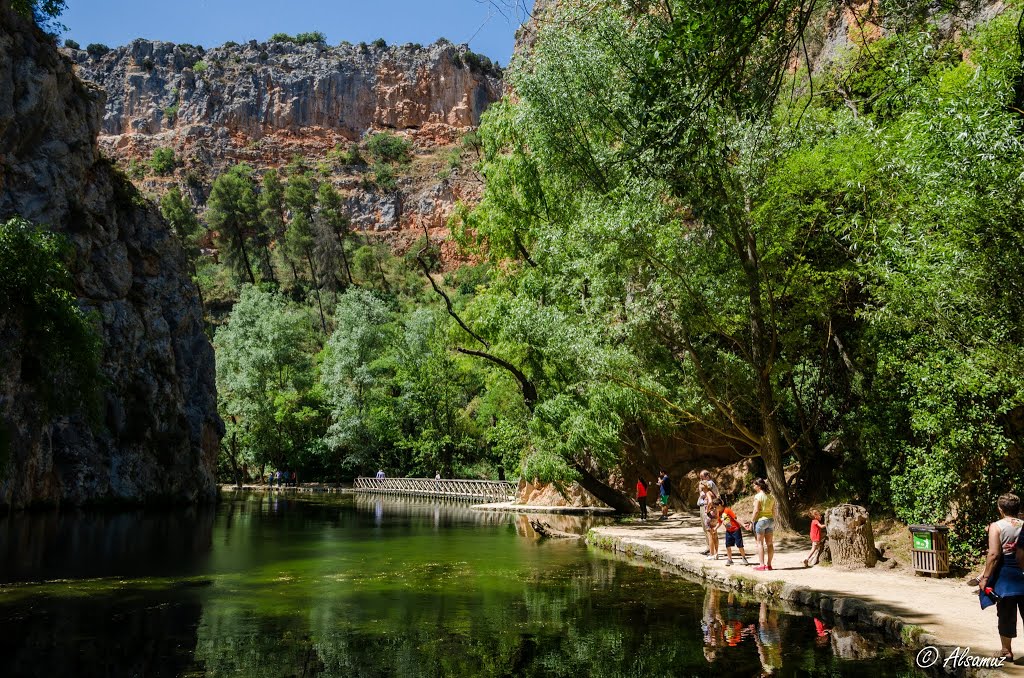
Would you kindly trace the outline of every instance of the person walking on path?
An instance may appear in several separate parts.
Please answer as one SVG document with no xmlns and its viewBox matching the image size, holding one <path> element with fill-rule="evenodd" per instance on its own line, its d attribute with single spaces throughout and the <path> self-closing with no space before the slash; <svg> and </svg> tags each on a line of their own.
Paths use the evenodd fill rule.
<svg viewBox="0 0 1024 678">
<path fill-rule="evenodd" d="M 662 521 L 667 520 L 669 498 L 671 489 L 671 481 L 665 470 L 660 470 L 658 483 L 659 487 L 659 502 L 661 505 L 661 516 L 658 520 Z"/>
<path fill-rule="evenodd" d="M 648 516 L 647 507 L 647 483 L 642 476 L 638 478 L 636 488 L 637 496 L 640 512 L 640 520 L 646 520 Z"/>
<path fill-rule="evenodd" d="M 766 479 L 761 478 L 754 481 L 754 487 L 759 491 L 755 496 L 755 503 L 751 518 L 747 525 L 747 529 L 753 529 L 758 547 L 759 565 L 753 569 L 760 571 L 771 570 L 774 551 L 773 537 L 775 506 L 776 499 L 772 494 Z"/>
<path fill-rule="evenodd" d="M 814 559 L 813 565 L 818 564 L 822 549 L 822 531 L 825 526 L 821 521 L 822 517 L 821 512 L 815 509 L 809 513 L 812 519 L 810 529 L 810 537 L 812 544 L 811 550 L 808 556 L 803 561 L 804 568 L 811 566 L 810 559 Z"/>
<path fill-rule="evenodd" d="M 750 565 L 744 550 L 742 527 L 740 522 L 732 508 L 725 506 L 723 500 L 720 498 L 716 500 L 719 506 L 719 511 L 720 521 L 725 527 L 725 544 L 727 556 L 726 566 L 733 565 L 732 549 L 734 546 L 738 549 L 740 556 L 743 560 L 744 565 Z"/>
<path fill-rule="evenodd" d="M 1000 655 L 1012 663 L 1014 659 L 1011 647 L 1012 640 L 1016 635 L 1018 612 L 1024 617 L 1024 572 L 1019 561 L 1022 550 L 1019 540 L 1022 524 L 1020 513 L 1020 498 L 1013 494 L 1004 494 L 997 499 L 997 507 L 1001 516 L 999 520 L 990 524 L 988 528 L 988 552 L 986 562 L 978 584 L 981 593 L 993 592 L 992 598 L 996 601 L 997 626 L 1002 648 Z"/>
</svg>

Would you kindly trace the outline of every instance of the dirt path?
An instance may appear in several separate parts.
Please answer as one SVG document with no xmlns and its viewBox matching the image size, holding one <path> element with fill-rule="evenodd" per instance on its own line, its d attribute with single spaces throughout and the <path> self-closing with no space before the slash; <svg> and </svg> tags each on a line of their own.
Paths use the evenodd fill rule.
<svg viewBox="0 0 1024 678">
<path fill-rule="evenodd" d="M 934 579 L 916 576 L 911 573 L 886 569 L 883 562 L 876 568 L 860 571 L 846 571 L 828 566 L 805 568 L 801 562 L 811 547 L 808 539 L 790 536 L 777 540 L 772 571 L 759 572 L 736 557 L 734 566 L 727 567 L 725 560 L 712 561 L 699 554 L 706 547 L 698 515 L 676 513 L 663 523 L 655 520 L 627 525 L 605 526 L 592 529 L 589 540 L 593 545 L 634 554 L 640 557 L 664 562 L 718 584 L 752 590 L 755 594 L 776 596 L 799 604 L 830 608 L 835 613 L 878 626 L 889 626 L 890 630 L 901 634 L 909 645 L 917 648 L 937 644 L 947 653 L 957 646 L 970 649 L 972 655 L 996 656 L 1000 648 L 994 607 L 981 611 L 975 590 L 958 579 Z M 1024 629 L 1020 629 L 1014 647 L 1018 665 L 1007 664 L 998 674 L 1024 675 Z M 744 539 L 749 561 L 757 565 L 756 543 L 750 532 L 745 532 Z M 721 553 L 725 554 L 724 539 L 720 538 Z"/>
</svg>

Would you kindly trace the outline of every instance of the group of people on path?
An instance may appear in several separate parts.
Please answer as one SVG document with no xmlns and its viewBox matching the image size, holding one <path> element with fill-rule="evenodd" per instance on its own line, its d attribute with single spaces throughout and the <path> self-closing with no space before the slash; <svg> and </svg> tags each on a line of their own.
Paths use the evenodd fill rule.
<svg viewBox="0 0 1024 678">
<path fill-rule="evenodd" d="M 268 486 L 272 487 L 276 486 L 281 487 L 289 486 L 296 487 L 298 486 L 298 479 L 296 470 L 291 472 L 278 470 L 278 471 L 270 473 L 268 477 Z"/>
<path fill-rule="evenodd" d="M 759 571 L 771 571 L 774 554 L 774 536 L 776 501 L 767 479 L 759 478 L 754 480 L 753 488 L 756 492 L 753 509 L 747 522 L 741 522 L 732 508 L 726 505 L 717 485 L 707 470 L 702 470 L 699 474 L 697 505 L 706 539 L 706 549 L 701 553 L 709 560 L 718 560 L 720 556 L 719 528 L 724 527 L 725 535 L 726 566 L 734 565 L 733 548 L 737 549 L 739 556 L 745 565 L 751 565 L 744 550 L 743 530 L 752 531 L 756 540 L 759 564 L 753 568 Z M 805 567 L 810 567 L 812 557 L 816 565 L 820 557 L 823 525 L 819 511 L 811 514 L 811 552 L 803 562 Z M 657 482 L 662 515 L 657 520 L 667 520 L 671 481 L 667 473 L 661 469 Z M 637 483 L 637 499 L 640 506 L 640 520 L 646 520 L 648 516 L 646 503 L 649 486 L 644 478 L 640 477 Z"/>
</svg>

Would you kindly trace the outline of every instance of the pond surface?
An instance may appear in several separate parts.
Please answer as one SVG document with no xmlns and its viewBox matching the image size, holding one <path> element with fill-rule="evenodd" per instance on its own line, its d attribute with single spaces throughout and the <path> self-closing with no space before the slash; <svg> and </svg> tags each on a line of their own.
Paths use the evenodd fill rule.
<svg viewBox="0 0 1024 678">
<path fill-rule="evenodd" d="M 0 676 L 633 676 L 746 675 L 821 676 L 917 676 L 909 653 L 884 650 L 884 643 L 830 620 L 787 613 L 565 540 L 534 540 L 525 516 L 474 512 L 465 506 L 347 494 L 305 500 L 260 493 L 235 495 L 214 508 L 160 512 L 15 514 L 0 520 Z"/>
</svg>

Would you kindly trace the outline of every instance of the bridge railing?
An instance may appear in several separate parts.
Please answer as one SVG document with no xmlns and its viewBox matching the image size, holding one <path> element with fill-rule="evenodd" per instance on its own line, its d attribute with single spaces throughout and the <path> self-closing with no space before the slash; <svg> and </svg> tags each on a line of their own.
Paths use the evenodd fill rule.
<svg viewBox="0 0 1024 678">
<path fill-rule="evenodd" d="M 431 478 L 389 478 L 357 477 L 352 488 L 358 492 L 369 492 L 451 498 L 469 501 L 502 502 L 511 500 L 516 492 L 516 485 L 508 481 L 498 481 L 447 479 L 436 480 Z"/>
</svg>

